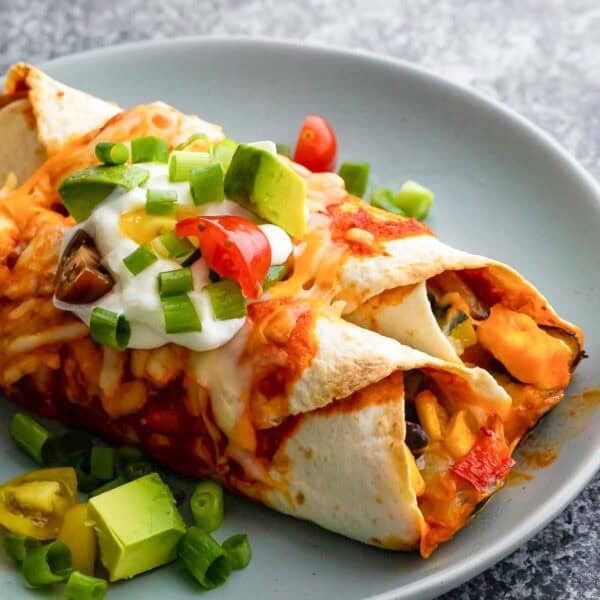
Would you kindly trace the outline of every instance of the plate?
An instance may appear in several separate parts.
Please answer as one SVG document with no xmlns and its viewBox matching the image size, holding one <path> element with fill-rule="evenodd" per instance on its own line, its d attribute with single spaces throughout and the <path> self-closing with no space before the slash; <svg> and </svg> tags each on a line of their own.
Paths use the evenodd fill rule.
<svg viewBox="0 0 600 600">
<path fill-rule="evenodd" d="M 329 119 L 338 135 L 341 159 L 369 160 L 376 183 L 397 186 L 410 177 L 437 192 L 430 224 L 444 241 L 469 251 L 488 255 L 513 265 L 547 295 L 562 316 L 580 325 L 586 333 L 589 357 L 579 369 L 570 393 L 600 385 L 600 320 L 595 307 L 598 302 L 598 258 L 600 254 L 600 193 L 597 184 L 557 143 L 522 118 L 485 97 L 408 64 L 371 55 L 312 46 L 242 38 L 198 38 L 127 45 L 68 57 L 42 65 L 48 73 L 64 82 L 127 106 L 159 99 L 223 125 L 230 136 L 238 140 L 260 139 L 293 142 L 305 114 L 320 113 Z M 548 467 L 534 472 L 533 480 L 503 488 L 478 518 L 428 560 L 368 547 L 237 498 L 228 497 L 226 525 L 217 537 L 247 531 L 253 544 L 254 559 L 247 571 L 233 575 L 226 585 L 210 594 L 211 600 L 239 598 L 285 599 L 427 599 L 459 584 L 506 556 L 558 514 L 592 477 L 600 464 L 600 411 L 590 410 L 579 398 L 568 399 L 536 429 L 535 443 L 560 446 L 557 459 Z M 195 598 L 198 589 L 172 566 L 111 587 L 110 600 L 145 598 L 180 599 Z M 0 480 L 32 467 L 3 434 L 0 449 Z M 0 584 L 11 599 L 30 598 L 16 570 L 4 560 L 0 565 Z M 13 409 L 3 405 L 0 422 L 6 423 Z"/>
</svg>

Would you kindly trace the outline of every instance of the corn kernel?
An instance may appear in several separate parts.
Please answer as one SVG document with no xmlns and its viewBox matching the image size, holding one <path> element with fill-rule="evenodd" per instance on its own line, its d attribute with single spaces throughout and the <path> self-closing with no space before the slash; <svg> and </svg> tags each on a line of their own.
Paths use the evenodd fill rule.
<svg viewBox="0 0 600 600">
<path fill-rule="evenodd" d="M 474 444 L 477 436 L 477 423 L 472 415 L 467 410 L 461 410 L 454 414 L 448 426 L 444 440 L 446 446 L 454 458 L 457 459 L 467 454 Z"/>
<path fill-rule="evenodd" d="M 442 439 L 445 427 L 448 421 L 448 416 L 444 408 L 438 402 L 434 394 L 429 390 L 424 390 L 416 397 L 415 401 L 417 412 L 421 426 L 423 427 L 430 440 L 435 441 Z"/>
</svg>

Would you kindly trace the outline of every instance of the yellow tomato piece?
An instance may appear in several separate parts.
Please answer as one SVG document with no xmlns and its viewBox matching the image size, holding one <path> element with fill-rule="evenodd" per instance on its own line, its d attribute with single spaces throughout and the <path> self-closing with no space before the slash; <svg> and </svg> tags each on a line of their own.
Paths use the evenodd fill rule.
<svg viewBox="0 0 600 600">
<path fill-rule="evenodd" d="M 123 214 L 120 218 L 120 229 L 122 234 L 141 245 L 148 245 L 153 239 L 162 234 L 174 230 L 177 221 L 174 216 L 151 215 L 146 214 L 145 209 L 137 209 Z"/>
<path fill-rule="evenodd" d="M 566 343 L 542 330 L 530 316 L 506 308 L 497 303 L 491 309 L 489 317 L 480 323 L 477 330 L 478 339 L 481 345 L 494 355 L 516 379 L 543 389 L 563 388 L 568 385 L 570 378 L 570 365 L 572 358 L 572 352 Z"/>
<path fill-rule="evenodd" d="M 444 439 L 444 443 L 454 458 L 457 459 L 467 454 L 474 444 L 476 440 L 478 428 L 477 423 L 473 416 L 467 410 L 461 410 L 453 415 L 448 425 Z"/>
<path fill-rule="evenodd" d="M 440 405 L 435 396 L 430 390 L 424 390 L 418 394 L 415 400 L 416 408 L 420 423 L 431 441 L 436 441 L 442 439 L 445 427 L 448 421 L 448 416 L 444 408 Z"/>
<path fill-rule="evenodd" d="M 80 503 L 71 507 L 65 514 L 62 526 L 57 539 L 67 545 L 71 549 L 73 569 L 86 575 L 93 576 L 97 545 L 96 540 L 96 534 L 88 515 L 88 503 Z"/>
<path fill-rule="evenodd" d="M 55 539 L 62 525 L 65 512 L 77 501 L 77 480 L 75 470 L 69 467 L 34 471 L 11 480 L 0 486 L 0 525 L 14 533 L 41 540 Z"/>
</svg>

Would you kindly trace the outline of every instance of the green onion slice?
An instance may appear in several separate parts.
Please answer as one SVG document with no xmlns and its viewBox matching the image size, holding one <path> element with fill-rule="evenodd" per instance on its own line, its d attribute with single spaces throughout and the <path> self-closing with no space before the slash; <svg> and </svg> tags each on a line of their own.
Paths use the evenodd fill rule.
<svg viewBox="0 0 600 600">
<path fill-rule="evenodd" d="M 150 462 L 139 460 L 141 461 L 131 462 L 124 466 L 123 471 L 123 476 L 126 481 L 131 481 L 139 478 L 149 474 L 155 471 L 154 466 Z"/>
<path fill-rule="evenodd" d="M 408 181 L 402 185 L 400 190 L 394 197 L 394 204 L 399 208 L 407 215 L 421 221 L 426 218 L 434 201 L 434 195 L 432 191 L 413 181 Z"/>
<path fill-rule="evenodd" d="M 344 180 L 346 189 L 348 193 L 359 197 L 363 197 L 367 188 L 370 166 L 369 168 L 369 163 L 363 162 L 343 162 L 338 172 L 340 176 Z"/>
<path fill-rule="evenodd" d="M 174 231 L 170 231 L 159 236 L 153 240 L 151 244 L 153 249 L 161 256 L 173 259 L 189 258 L 187 257 L 196 250 L 194 246 L 187 238 L 179 238 Z"/>
<path fill-rule="evenodd" d="M 165 297 L 161 298 L 162 307 L 166 333 L 173 334 L 200 331 L 202 330 L 202 325 L 193 303 L 187 294 Z"/>
<path fill-rule="evenodd" d="M 394 196 L 391 190 L 387 188 L 380 187 L 373 190 L 370 197 L 370 201 L 371 205 L 396 214 L 405 215 L 404 211 L 394 204 Z"/>
<path fill-rule="evenodd" d="M 127 348 L 131 334 L 131 329 L 128 321 L 125 316 L 100 307 L 95 307 L 92 312 L 90 323 L 90 331 L 92 339 L 99 344 L 110 346 L 120 350 Z"/>
<path fill-rule="evenodd" d="M 161 298 L 183 294 L 193 290 L 193 279 L 191 270 L 188 267 L 160 273 L 158 277 L 158 285 Z"/>
<path fill-rule="evenodd" d="M 66 600 L 103 600 L 108 590 L 108 584 L 106 580 L 86 575 L 74 570 L 70 576 L 65 587 L 65 596 Z"/>
<path fill-rule="evenodd" d="M 235 570 L 244 569 L 249 563 L 252 557 L 252 553 L 248 537 L 246 534 L 237 534 L 229 537 L 222 543 L 222 547 L 231 562 L 232 568 Z"/>
<path fill-rule="evenodd" d="M 95 489 L 100 485 L 100 481 L 90 473 L 89 461 L 89 457 L 79 460 L 75 465 L 75 470 L 78 484 L 78 488 L 81 492 L 88 493 Z"/>
<path fill-rule="evenodd" d="M 224 503 L 223 490 L 221 486 L 213 481 L 208 480 L 198 484 L 195 489 L 190 499 L 190 507 L 195 525 L 200 529 L 208 533 L 214 531 L 220 527 L 223 521 L 224 515 Z"/>
<path fill-rule="evenodd" d="M 177 146 L 175 148 L 176 151 L 184 150 L 198 141 L 202 141 L 204 146 L 203 151 L 210 151 L 210 141 L 207 135 L 202 133 L 197 133 L 190 136 L 186 141 L 181 143 Z"/>
<path fill-rule="evenodd" d="M 67 209 L 76 221 L 80 222 L 88 218 L 96 206 L 102 202 L 117 186 L 129 191 L 145 183 L 150 175 L 149 171 L 140 167 L 123 164 L 121 165 L 102 165 L 86 168 L 75 173 L 68 177 L 60 184 L 58 191 Z"/>
<path fill-rule="evenodd" d="M 120 475 L 115 478 L 90 492 L 89 495 L 91 497 L 97 496 L 101 494 L 112 490 L 128 482 L 126 480 L 123 476 Z"/>
<path fill-rule="evenodd" d="M 47 429 L 26 414 L 20 412 L 15 414 L 11 420 L 9 427 L 9 433 L 19 448 L 23 450 L 40 465 L 43 462 L 42 455 L 42 449 L 51 435 Z"/>
<path fill-rule="evenodd" d="M 207 533 L 196 527 L 190 527 L 179 544 L 178 555 L 181 562 L 204 589 L 212 589 L 224 583 L 230 575 L 232 566 L 230 560 L 220 545 Z"/>
<path fill-rule="evenodd" d="M 98 160 L 107 165 L 116 165 L 125 163 L 129 157 L 129 152 L 126 146 L 122 143 L 100 142 L 95 145 L 95 153 Z"/>
<path fill-rule="evenodd" d="M 59 435 L 50 437 L 44 445 L 42 449 L 42 461 L 45 466 L 75 466 L 83 460 L 88 458 L 92 447 L 92 443 L 89 437 L 85 433 L 78 431 L 68 431 Z"/>
<path fill-rule="evenodd" d="M 12 533 L 8 531 L 4 535 L 3 543 L 6 554 L 19 564 L 23 562 L 27 554 L 41 545 L 40 541 L 35 539 Z"/>
<path fill-rule="evenodd" d="M 28 584 L 35 587 L 45 586 L 65 580 L 70 574 L 72 570 L 72 565 L 71 552 L 68 546 L 59 541 L 55 541 L 45 545 L 34 549 L 27 553 L 23 561 L 22 569 L 23 575 Z"/>
<path fill-rule="evenodd" d="M 145 453 L 139 448 L 132 446 L 122 446 L 117 451 L 117 469 L 119 474 L 123 474 L 124 469 L 128 464 L 140 461 L 144 461 L 146 457 Z"/>
<path fill-rule="evenodd" d="M 152 215 L 171 215 L 176 213 L 177 193 L 175 189 L 163 189 L 149 188 L 146 193 L 146 202 L 145 209 L 147 214 Z"/>
<path fill-rule="evenodd" d="M 287 144 L 276 143 L 276 150 L 277 154 L 290 158 L 292 157 L 291 147 Z"/>
<path fill-rule="evenodd" d="M 169 161 L 169 177 L 171 182 L 177 182 L 188 181 L 192 170 L 197 168 L 209 166 L 213 161 L 210 154 L 206 152 L 173 151 L 170 156 Z"/>
<path fill-rule="evenodd" d="M 267 275 L 263 284 L 263 291 L 265 291 L 273 285 L 282 279 L 287 274 L 288 270 L 287 265 L 283 264 L 284 265 L 274 265 L 269 268 Z"/>
<path fill-rule="evenodd" d="M 144 246 L 139 246 L 136 250 L 122 260 L 127 268 L 134 276 L 140 273 L 157 261 L 156 255 L 150 250 Z"/>
<path fill-rule="evenodd" d="M 243 295 L 240 288 L 237 284 L 230 280 L 225 279 L 220 281 L 209 284 L 205 288 L 209 296 L 214 314 L 217 320 L 225 320 L 244 317 L 247 313 L 247 309 L 246 300 Z"/>
<path fill-rule="evenodd" d="M 224 174 L 227 172 L 233 156 L 239 144 L 231 139 L 227 138 L 217 143 L 213 148 L 213 157 L 220 165 Z"/>
<path fill-rule="evenodd" d="M 132 163 L 149 162 L 153 162 L 168 163 L 169 153 L 168 143 L 163 139 L 152 136 L 135 138 L 131 143 Z"/>
<path fill-rule="evenodd" d="M 96 446 L 92 448 L 90 456 L 90 471 L 92 476 L 102 481 L 108 481 L 113 479 L 115 474 L 116 452 L 115 448 L 109 447 Z"/>
<path fill-rule="evenodd" d="M 219 164 L 214 164 L 207 166 L 193 169 L 190 173 L 190 188 L 195 205 L 223 202 L 224 198 L 224 181 L 223 172 Z"/>
</svg>

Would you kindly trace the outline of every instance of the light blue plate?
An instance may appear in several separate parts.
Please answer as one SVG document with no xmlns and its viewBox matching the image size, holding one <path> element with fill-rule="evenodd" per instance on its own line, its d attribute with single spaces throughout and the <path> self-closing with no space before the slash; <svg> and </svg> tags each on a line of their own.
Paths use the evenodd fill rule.
<svg viewBox="0 0 600 600">
<path fill-rule="evenodd" d="M 414 178 L 437 192 L 430 224 L 442 239 L 463 249 L 488 255 L 511 264 L 538 286 L 563 316 L 584 327 L 590 358 L 580 366 L 572 391 L 600 385 L 600 320 L 598 313 L 600 258 L 600 209 L 598 185 L 554 141 L 517 115 L 469 90 L 449 83 L 411 65 L 367 55 L 309 46 L 242 39 L 187 39 L 178 41 L 135 44 L 68 57 L 44 65 L 48 72 L 66 83 L 127 106 L 159 99 L 223 125 L 230 136 L 240 140 L 269 139 L 293 144 L 303 117 L 309 112 L 327 116 L 337 132 L 342 159 L 369 160 L 378 183 L 393 186 Z M 245 572 L 235 574 L 225 586 L 209 594 L 211 599 L 259 598 L 263 600 L 357 598 L 430 598 L 470 578 L 511 552 L 558 514 L 594 474 L 600 464 L 600 412 L 568 414 L 573 402 L 566 401 L 540 425 L 538 438 L 563 441 L 558 459 L 526 485 L 502 489 L 479 518 L 427 560 L 370 548 L 239 499 L 228 498 L 226 523 L 218 539 L 234 532 L 249 532 L 255 559 Z M 194 598 L 199 590 L 172 566 L 110 588 L 110 600 Z M 0 446 L 0 479 L 8 478 L 32 466 L 2 435 Z M 23 587 L 19 574 L 4 560 L 0 565 L 1 597 L 15 599 L 32 597 Z M 6 423 L 12 410 L 2 406 L 0 422 Z"/>
</svg>

